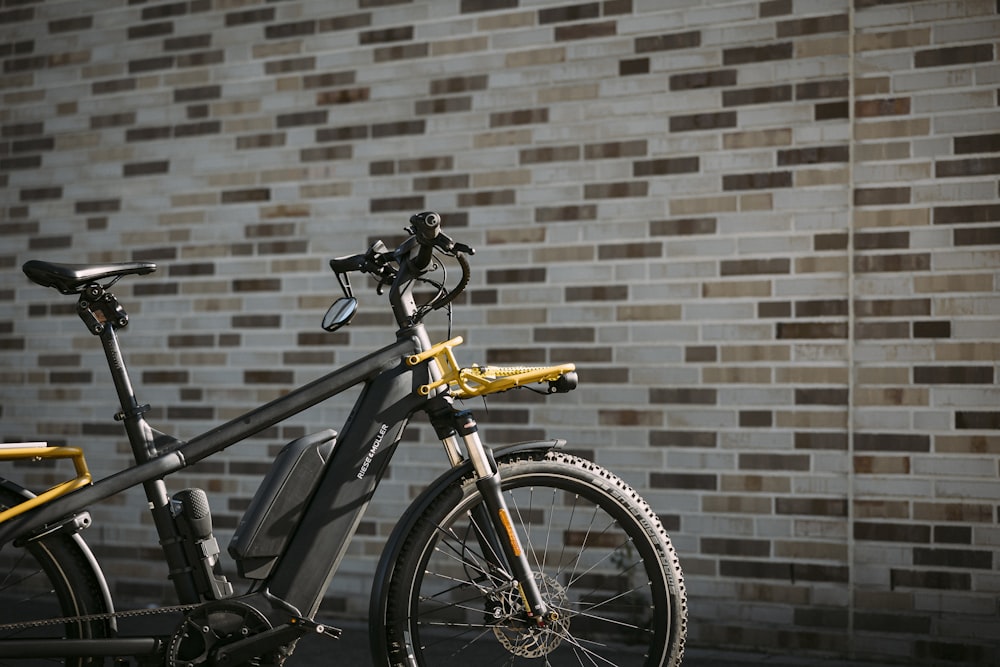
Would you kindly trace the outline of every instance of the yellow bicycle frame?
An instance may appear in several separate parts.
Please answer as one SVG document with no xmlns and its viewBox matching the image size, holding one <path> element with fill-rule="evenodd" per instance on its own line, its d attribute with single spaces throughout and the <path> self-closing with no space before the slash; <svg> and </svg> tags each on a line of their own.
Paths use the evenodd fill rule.
<svg viewBox="0 0 1000 667">
<path fill-rule="evenodd" d="M 43 443 L 13 443 L 0 445 L 0 461 L 58 459 L 72 459 L 77 477 L 58 484 L 36 496 L 0 512 L 0 523 L 91 483 L 92 479 L 81 449 L 74 447 L 50 447 Z"/>
</svg>

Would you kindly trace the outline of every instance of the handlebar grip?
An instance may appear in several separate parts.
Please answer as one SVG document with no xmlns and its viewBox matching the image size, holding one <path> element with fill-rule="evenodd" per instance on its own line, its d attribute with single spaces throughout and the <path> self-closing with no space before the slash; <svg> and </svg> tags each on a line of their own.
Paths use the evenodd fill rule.
<svg viewBox="0 0 1000 667">
<path fill-rule="evenodd" d="M 414 234 L 421 245 L 426 245 L 432 243 L 436 238 L 440 232 L 441 220 L 441 216 L 434 212 L 428 211 L 415 214 L 410 218 L 410 222 L 413 227 Z"/>
</svg>

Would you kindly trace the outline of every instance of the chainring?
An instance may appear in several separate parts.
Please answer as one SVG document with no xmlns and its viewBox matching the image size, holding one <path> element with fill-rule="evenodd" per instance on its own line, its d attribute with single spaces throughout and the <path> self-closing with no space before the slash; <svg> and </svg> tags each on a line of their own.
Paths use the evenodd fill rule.
<svg viewBox="0 0 1000 667">
<path fill-rule="evenodd" d="M 197 607 L 188 613 L 175 632 L 168 648 L 165 664 L 169 667 L 194 667 L 213 664 L 214 653 L 218 648 L 270 629 L 271 625 L 262 613 L 250 605 L 235 600 L 221 600 L 208 602 Z M 242 664 L 247 667 L 259 667 L 266 664 L 274 664 L 269 660 L 265 663 L 261 657 Z"/>
</svg>

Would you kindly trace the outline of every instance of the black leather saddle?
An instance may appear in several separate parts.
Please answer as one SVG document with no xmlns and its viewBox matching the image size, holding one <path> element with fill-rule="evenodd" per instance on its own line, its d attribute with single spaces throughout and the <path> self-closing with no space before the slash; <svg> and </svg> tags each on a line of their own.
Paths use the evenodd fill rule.
<svg viewBox="0 0 1000 667">
<path fill-rule="evenodd" d="M 22 269 L 29 279 L 42 286 L 54 288 L 64 294 L 77 294 L 89 285 L 109 281 L 114 282 L 127 275 L 144 275 L 156 271 L 156 263 L 146 262 L 115 263 L 99 265 L 69 265 L 52 263 L 39 260 L 30 260 L 23 265 Z"/>
</svg>

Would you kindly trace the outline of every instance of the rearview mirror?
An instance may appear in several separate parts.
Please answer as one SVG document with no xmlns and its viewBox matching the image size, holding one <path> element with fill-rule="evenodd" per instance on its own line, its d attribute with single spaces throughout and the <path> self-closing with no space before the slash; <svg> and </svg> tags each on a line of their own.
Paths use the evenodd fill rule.
<svg viewBox="0 0 1000 667">
<path fill-rule="evenodd" d="M 333 303 L 325 315 L 322 321 L 322 328 L 327 331 L 331 332 L 335 331 L 350 322 L 357 311 L 358 303 L 357 299 L 353 297 L 342 297 Z"/>
</svg>

